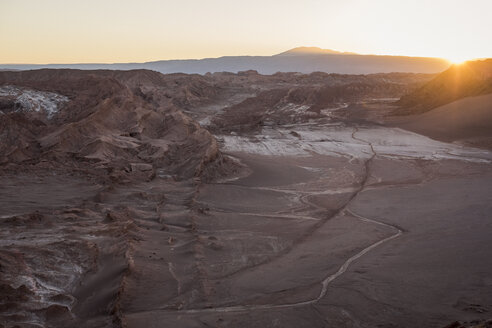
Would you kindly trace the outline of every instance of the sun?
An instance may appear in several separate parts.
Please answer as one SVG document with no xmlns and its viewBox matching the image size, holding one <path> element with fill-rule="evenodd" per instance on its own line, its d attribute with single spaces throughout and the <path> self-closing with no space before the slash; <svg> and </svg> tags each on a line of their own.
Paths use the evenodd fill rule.
<svg viewBox="0 0 492 328">
<path fill-rule="evenodd" d="M 470 58 L 465 56 L 456 55 L 454 56 L 447 56 L 447 60 L 456 65 L 458 65 L 462 64 L 467 61 L 471 59 Z"/>
</svg>

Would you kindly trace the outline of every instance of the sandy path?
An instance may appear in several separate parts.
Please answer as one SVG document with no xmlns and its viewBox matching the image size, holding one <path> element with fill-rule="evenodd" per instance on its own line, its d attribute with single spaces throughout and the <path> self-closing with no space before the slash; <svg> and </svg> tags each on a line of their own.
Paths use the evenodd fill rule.
<svg viewBox="0 0 492 328">
<path fill-rule="evenodd" d="M 350 265 L 355 261 L 373 249 L 400 236 L 403 232 L 395 226 L 372 219 L 370 219 L 354 213 L 350 210 L 347 209 L 347 212 L 362 221 L 380 225 L 394 229 L 396 232 L 390 236 L 376 242 L 365 248 L 361 251 L 347 259 L 340 267 L 338 271 L 325 277 L 320 283 L 322 287 L 321 288 L 318 297 L 306 301 L 289 303 L 256 305 L 241 305 L 221 307 L 216 307 L 201 309 L 177 310 L 168 310 L 160 309 L 142 312 L 141 313 L 153 312 L 170 313 L 190 314 L 213 313 L 220 313 L 237 312 L 261 310 L 278 309 L 311 305 L 316 303 L 322 299 L 327 294 L 329 284 L 346 272 Z"/>
</svg>

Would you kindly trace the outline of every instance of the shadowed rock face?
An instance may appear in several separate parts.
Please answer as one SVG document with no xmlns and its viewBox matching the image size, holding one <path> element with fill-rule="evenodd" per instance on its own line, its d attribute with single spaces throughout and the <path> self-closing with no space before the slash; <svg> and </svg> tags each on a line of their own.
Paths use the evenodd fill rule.
<svg viewBox="0 0 492 328">
<path fill-rule="evenodd" d="M 101 72 L 61 70 L 57 71 L 44 70 L 19 73 L 1 72 L 0 83 L 7 92 L 15 85 L 17 94 L 34 94 L 40 99 L 47 94 L 64 100 L 47 107 L 45 101 L 40 101 L 35 110 L 19 100 L 13 92 L 4 96 L 4 106 L 9 106 L 9 102 L 15 104 L 2 112 L 2 128 L 1 161 L 13 163 L 29 160 L 34 164 L 45 160 L 68 164 L 74 162 L 95 164 L 120 172 L 132 170 L 130 163 L 145 163 L 151 165 L 150 171 L 164 169 L 183 178 L 199 176 L 204 172 L 206 165 L 220 158 L 215 139 L 205 130 L 179 110 L 177 105 L 184 106 L 206 99 L 208 95 L 213 95 L 215 90 L 204 82 L 191 78 L 181 82 L 179 78 L 170 83 L 162 74 L 147 71 L 125 72 Z"/>
</svg>

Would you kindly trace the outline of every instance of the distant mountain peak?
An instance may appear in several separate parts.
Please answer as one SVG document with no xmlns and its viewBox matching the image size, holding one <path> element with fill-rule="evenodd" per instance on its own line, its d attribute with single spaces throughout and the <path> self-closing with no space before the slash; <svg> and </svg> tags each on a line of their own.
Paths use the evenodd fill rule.
<svg viewBox="0 0 492 328">
<path fill-rule="evenodd" d="M 288 50 L 277 55 L 278 56 L 285 56 L 306 55 L 312 55 L 331 54 L 356 54 L 352 52 L 342 52 L 330 49 L 324 49 L 317 47 L 309 47 L 301 46 L 303 47 L 298 47 Z"/>
<path fill-rule="evenodd" d="M 273 56 L 228 56 L 216 58 L 181 60 L 164 60 L 140 63 L 92 64 L 64 64 L 42 65 L 0 65 L 0 69 L 13 69 L 28 70 L 44 68 L 104 69 L 122 70 L 147 69 L 167 74 L 172 73 L 205 74 L 209 72 L 236 72 L 254 70 L 261 74 L 274 74 L 278 72 L 298 72 L 303 73 L 322 72 L 344 74 L 365 74 L 399 72 L 430 73 L 437 73 L 449 68 L 450 63 L 446 60 L 438 58 L 408 57 L 400 56 L 387 56 L 367 55 L 324 49 L 317 47 L 298 47 Z"/>
</svg>

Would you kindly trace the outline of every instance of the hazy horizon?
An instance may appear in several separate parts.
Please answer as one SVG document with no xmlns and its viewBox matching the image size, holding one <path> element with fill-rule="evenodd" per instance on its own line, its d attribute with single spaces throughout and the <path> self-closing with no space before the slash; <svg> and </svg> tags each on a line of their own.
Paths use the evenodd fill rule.
<svg viewBox="0 0 492 328">
<path fill-rule="evenodd" d="M 301 46 L 313 46 L 345 52 L 364 54 L 443 58 L 456 62 L 470 59 L 492 57 L 492 45 L 489 41 L 488 31 L 492 30 L 492 22 L 487 18 L 492 9 L 492 3 L 484 0 L 459 1 L 453 0 L 438 0 L 430 3 L 420 0 L 410 3 L 402 3 L 386 0 L 371 1 L 353 0 L 343 2 L 310 0 L 302 2 L 277 0 L 264 3 L 256 0 L 245 3 L 234 3 L 222 0 L 203 2 L 191 0 L 179 2 L 148 0 L 138 2 L 109 0 L 102 3 L 92 0 L 83 2 L 51 0 L 41 2 L 30 0 L 4 0 L 0 5 L 0 40 L 3 50 L 0 56 L 0 64 L 138 63 L 161 60 L 215 58 L 225 56 L 268 56 Z"/>
<path fill-rule="evenodd" d="M 346 50 L 347 51 L 341 51 L 334 49 L 328 49 L 322 48 L 315 46 L 307 46 L 299 45 L 301 46 L 294 47 L 290 49 L 286 49 L 277 53 L 267 54 L 257 55 L 259 54 L 250 54 L 228 55 L 220 55 L 216 57 L 184 58 L 176 58 L 160 59 L 152 60 L 141 62 L 134 61 L 126 62 L 84 62 L 62 63 L 57 62 L 39 63 L 0 63 L 0 65 L 59 65 L 57 64 L 66 65 L 83 65 L 87 64 L 91 65 L 95 65 L 102 64 L 100 65 L 123 64 L 134 64 L 147 63 L 161 61 L 187 61 L 225 58 L 228 57 L 270 57 L 280 55 L 284 53 L 295 49 L 302 48 L 318 48 L 321 50 L 332 50 L 341 54 L 346 55 L 376 56 L 402 57 L 421 58 L 430 58 L 443 59 L 452 62 L 451 60 L 442 57 L 422 56 L 393 55 L 389 54 L 361 53 L 357 53 Z M 478 60 L 486 58 L 472 58 Z M 324 54 L 321 51 L 320 54 Z"/>
</svg>

